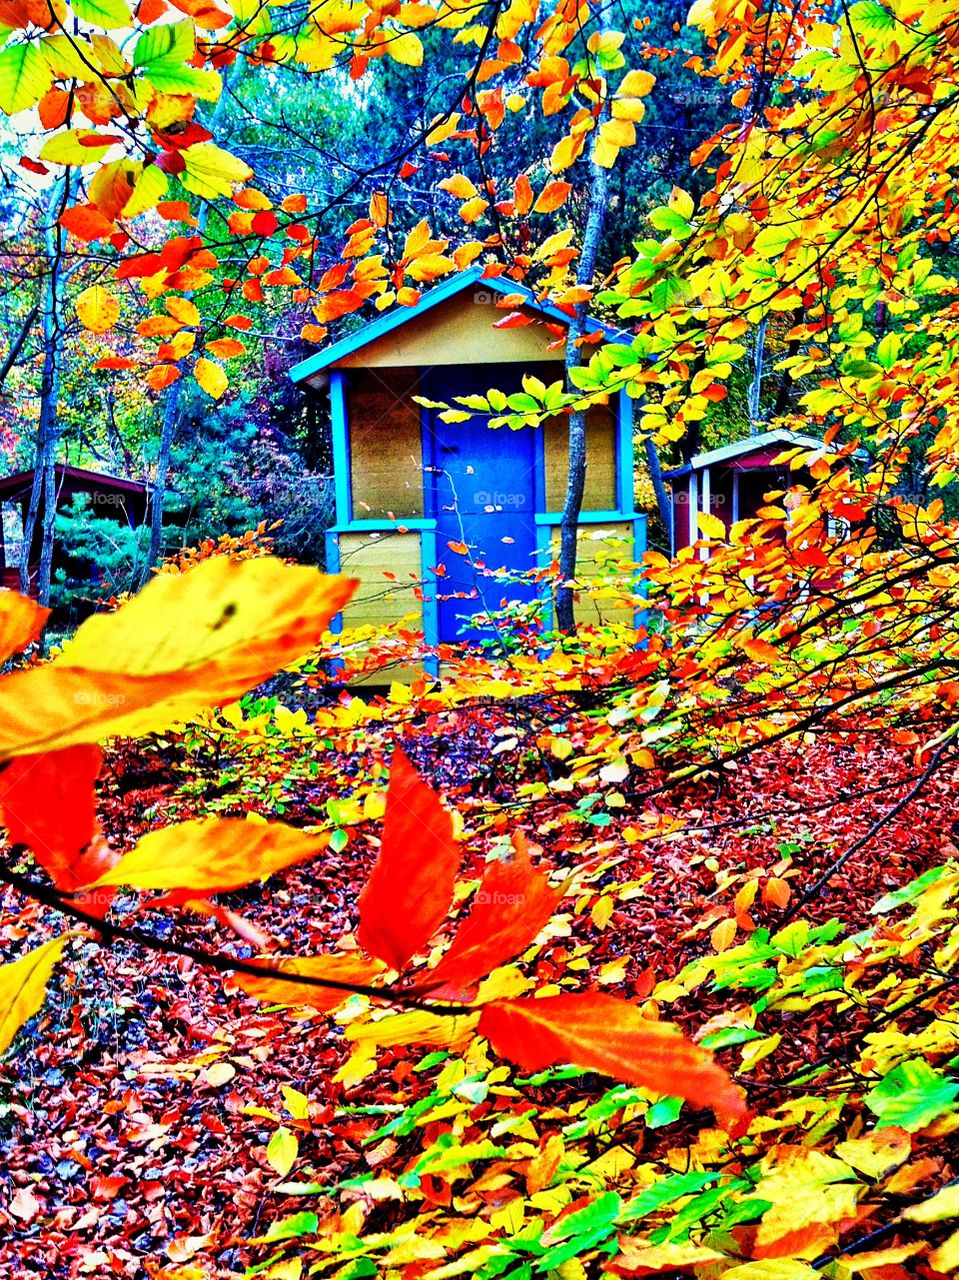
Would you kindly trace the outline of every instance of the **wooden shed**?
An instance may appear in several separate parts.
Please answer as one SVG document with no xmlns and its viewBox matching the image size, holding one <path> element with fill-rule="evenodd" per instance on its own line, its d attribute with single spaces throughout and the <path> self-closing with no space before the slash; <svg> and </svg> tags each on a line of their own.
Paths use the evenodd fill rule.
<svg viewBox="0 0 959 1280">
<path fill-rule="evenodd" d="M 797 448 L 823 450 L 822 441 L 810 436 L 777 429 L 754 436 L 696 455 L 682 466 L 662 473 L 671 488 L 671 549 L 673 555 L 699 538 L 698 517 L 700 513 L 712 514 L 722 520 L 727 532 L 736 521 L 754 517 L 764 502 L 764 495 L 770 491 L 786 489 L 798 479 L 786 464 L 777 465 L 777 459 L 790 450 Z"/>
<path fill-rule="evenodd" d="M 489 634 L 472 619 L 506 600 L 539 601 L 542 589 L 526 581 L 504 584 L 495 571 L 521 574 L 548 564 L 555 554 L 567 475 L 567 422 L 562 416 L 537 427 L 491 429 L 482 414 L 448 425 L 435 409 L 422 407 L 413 397 L 448 403 L 455 397 L 490 391 L 519 392 L 523 374 L 534 374 L 548 384 L 564 378 L 562 338 L 570 317 L 510 280 L 484 279 L 479 267 L 458 274 L 427 292 L 415 308 L 399 307 L 293 367 L 292 380 L 329 391 L 331 409 L 336 513 L 327 541 L 328 569 L 357 575 L 362 584 L 344 619 L 348 625 L 383 624 L 418 611 L 426 643 L 477 641 Z M 581 572 L 588 576 L 603 538 L 621 539 L 626 557 L 639 556 L 645 548 L 645 517 L 635 511 L 632 402 L 624 391 L 587 415 L 587 482 L 581 525 Z M 594 322 L 589 329 L 597 341 L 630 339 Z M 494 327 L 512 312 L 521 312 L 531 323 Z M 602 620 L 600 606 L 581 602 L 584 620 Z M 542 599 L 543 622 L 549 626 L 551 603 Z M 524 300 L 497 306 L 507 294 Z"/>
<path fill-rule="evenodd" d="M 88 495 L 96 516 L 137 527 L 148 517 L 149 486 L 144 483 L 57 463 L 54 469 L 57 511 L 67 510 L 76 494 Z M 35 471 L 28 469 L 0 478 L 0 575 L 3 587 L 19 588 L 19 562 Z M 30 555 L 31 581 L 39 567 L 42 543 L 43 504 L 41 499 Z M 76 574 L 78 566 L 61 544 L 54 543 L 53 571 L 61 567 Z M 96 567 L 87 565 L 84 569 L 95 576 Z"/>
</svg>

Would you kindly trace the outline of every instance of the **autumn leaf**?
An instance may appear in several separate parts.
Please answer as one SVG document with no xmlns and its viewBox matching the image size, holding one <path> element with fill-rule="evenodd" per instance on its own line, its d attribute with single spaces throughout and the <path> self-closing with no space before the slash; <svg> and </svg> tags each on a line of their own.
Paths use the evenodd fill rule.
<svg viewBox="0 0 959 1280">
<path fill-rule="evenodd" d="M 262 958 L 253 962 L 267 968 L 314 979 L 367 987 L 385 969 L 381 962 L 360 956 L 319 955 L 304 957 L 285 956 Z M 237 973 L 231 976 L 231 985 L 241 989 L 250 996 L 268 1003 L 311 1007 L 323 1012 L 330 1012 L 349 999 L 350 992 L 338 989 L 302 983 L 269 974 L 260 977 L 244 973 Z"/>
<path fill-rule="evenodd" d="M 5 1052 L 24 1023 L 38 1012 L 44 1001 L 48 982 L 67 942 L 73 934 L 65 934 L 51 940 L 14 961 L 0 966 L 0 1054 Z"/>
<path fill-rule="evenodd" d="M 279 870 L 314 857 L 326 846 L 326 837 L 310 834 L 278 822 L 265 823 L 212 816 L 163 827 L 146 835 L 94 883 L 93 887 L 124 886 L 140 890 L 189 890 L 201 895 L 230 891 L 269 877 Z"/>
<path fill-rule="evenodd" d="M 273 1134 L 268 1144 L 266 1152 L 267 1158 L 274 1171 L 283 1179 L 290 1172 L 296 1160 L 299 1149 L 299 1143 L 295 1134 L 285 1126 L 280 1126 Z"/>
<path fill-rule="evenodd" d="M 597 992 L 499 1001 L 484 1006 L 478 1029 L 497 1052 L 530 1072 L 565 1062 L 598 1071 L 622 1081 L 686 1099 L 701 1107 L 711 1107 L 721 1119 L 743 1116 L 745 1108 L 740 1092 L 708 1052 L 689 1042 L 675 1025 L 646 1019 L 633 1004 Z"/>
<path fill-rule="evenodd" d="M 195 363 L 194 374 L 197 382 L 204 391 L 215 400 L 219 399 L 227 388 L 228 382 L 227 376 L 221 366 L 213 361 L 200 357 Z"/>
<path fill-rule="evenodd" d="M 393 753 L 380 853 L 359 901 L 360 917 L 358 941 L 369 952 L 397 970 L 402 970 L 411 957 L 428 942 L 448 913 L 461 854 L 454 836 L 452 818 L 429 786 L 419 776 L 399 746 Z"/>
<path fill-rule="evenodd" d="M 508 862 L 499 861 L 488 864 L 468 918 L 459 926 L 449 949 L 440 962 L 420 983 L 421 988 L 440 988 L 460 993 L 491 971 L 525 950 L 549 921 L 564 893 L 564 886 L 550 886 L 547 875 L 532 866 L 525 840 L 518 836 L 514 840 L 514 857 Z"/>
<path fill-rule="evenodd" d="M 556 211 L 566 200 L 573 187 L 570 183 L 563 181 L 550 181 L 542 190 L 533 207 L 533 211 L 539 213 L 548 213 Z"/>
<path fill-rule="evenodd" d="M 95 878 L 117 857 L 103 839 L 96 839 L 100 830 L 96 817 L 94 785 L 102 764 L 100 749 L 94 745 L 82 744 L 56 751 L 20 757 L 10 762 L 0 773 L 0 815 L 10 843 L 26 845 L 59 888 L 72 893 Z"/>
<path fill-rule="evenodd" d="M 700 512 L 697 516 L 697 520 L 700 532 L 707 538 L 718 540 L 724 539 L 726 534 L 725 526 L 720 518 L 709 513 Z"/>
<path fill-rule="evenodd" d="M 120 314 L 120 304 L 118 299 L 106 289 L 98 284 L 86 289 L 77 297 L 75 306 L 78 319 L 88 331 L 99 334 L 109 331 L 116 323 Z"/>
<path fill-rule="evenodd" d="M 0 595 L 0 663 L 4 662 L 37 640 L 50 615 L 50 610 L 14 591 L 3 591 Z"/>
<path fill-rule="evenodd" d="M 348 600 L 356 584 L 347 578 L 324 575 L 312 568 L 287 565 L 268 557 L 238 562 L 222 556 L 207 560 L 181 574 L 159 574 L 116 612 L 89 617 L 53 662 L 8 675 L 0 685 L 0 759 L 101 740 L 118 734 L 137 735 L 161 729 L 202 709 L 229 701 L 283 667 L 306 655 L 320 643 L 331 619 Z"/>
</svg>

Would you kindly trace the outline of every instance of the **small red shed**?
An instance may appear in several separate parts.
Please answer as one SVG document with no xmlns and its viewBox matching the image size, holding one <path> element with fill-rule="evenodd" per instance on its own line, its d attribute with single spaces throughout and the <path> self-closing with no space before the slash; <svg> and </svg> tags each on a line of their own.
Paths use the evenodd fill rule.
<svg viewBox="0 0 959 1280">
<path fill-rule="evenodd" d="M 786 464 L 777 465 L 777 461 L 784 453 L 797 448 L 822 451 L 823 442 L 811 436 L 776 429 L 698 454 L 682 466 L 663 473 L 671 489 L 671 550 L 673 555 L 699 538 L 698 515 L 706 512 L 721 519 L 727 531 L 739 520 L 755 517 L 769 491 L 787 489 L 798 478 Z"/>
<path fill-rule="evenodd" d="M 147 517 L 149 502 L 149 486 L 145 483 L 57 463 L 54 469 L 57 512 L 68 509 L 75 494 L 89 495 L 95 515 L 134 527 L 143 523 Z M 19 588 L 19 564 L 26 520 L 34 478 L 34 469 L 28 469 L 0 479 L 0 579 L 3 587 Z M 43 505 L 42 499 L 32 542 L 30 560 L 32 578 L 39 565 L 42 541 Z M 68 550 L 55 544 L 53 568 L 72 566 Z"/>
</svg>

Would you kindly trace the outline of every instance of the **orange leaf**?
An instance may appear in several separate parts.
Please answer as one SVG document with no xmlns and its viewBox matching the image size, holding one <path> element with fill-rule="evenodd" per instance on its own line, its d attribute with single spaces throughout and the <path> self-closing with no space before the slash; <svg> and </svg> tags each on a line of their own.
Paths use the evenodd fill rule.
<svg viewBox="0 0 959 1280">
<path fill-rule="evenodd" d="M 758 662 L 768 663 L 779 661 L 781 656 L 779 650 L 767 641 L 756 638 L 752 638 L 743 641 L 741 647 L 748 656 Z"/>
<path fill-rule="evenodd" d="M 24 649 L 38 638 L 50 614 L 50 610 L 14 591 L 6 590 L 0 596 L 0 663 L 5 662 L 14 654 Z"/>
<path fill-rule="evenodd" d="M 675 1025 L 647 1020 L 635 1006 L 611 996 L 594 993 L 496 1001 L 484 1007 L 478 1027 L 479 1034 L 487 1037 L 496 1051 L 530 1072 L 565 1062 L 595 1070 L 622 1081 L 687 1099 L 698 1106 L 711 1107 L 721 1117 L 738 1117 L 746 1111 L 740 1092 L 709 1053 L 687 1040 Z"/>
<path fill-rule="evenodd" d="M 379 961 L 353 956 L 319 955 L 321 956 L 264 958 L 253 962 L 269 968 L 317 979 L 323 979 L 366 987 L 384 968 Z M 349 992 L 299 983 L 271 976 L 257 977 L 243 973 L 236 973 L 230 983 L 257 999 L 272 1003 L 312 1007 L 323 1012 L 331 1012 L 349 998 Z"/>
<path fill-rule="evenodd" d="M 256 823 L 240 818 L 209 817 L 167 826 L 148 833 L 95 882 L 95 886 L 125 886 L 140 890 L 190 890 L 203 895 L 234 890 L 268 877 L 277 871 L 316 856 L 326 845 L 326 839 L 277 822 Z"/>
<path fill-rule="evenodd" d="M 449 541 L 447 544 L 448 548 L 456 554 L 463 555 L 468 555 L 469 549 L 468 545 L 466 543 L 458 541 Z"/>
<path fill-rule="evenodd" d="M 162 364 L 151 368 L 145 376 L 145 381 L 154 391 L 159 391 L 170 385 L 180 377 L 180 371 L 175 365 L 167 364 Z"/>
<path fill-rule="evenodd" d="M 525 950 L 549 921 L 564 893 L 564 886 L 551 886 L 546 875 L 532 866 L 525 841 L 520 835 L 514 838 L 515 856 L 510 863 L 496 862 L 488 865 L 468 918 L 460 925 L 446 954 L 421 985 L 463 991 L 476 981 Z"/>
<path fill-rule="evenodd" d="M 393 752 L 381 846 L 377 861 L 359 900 L 360 918 L 358 940 L 366 950 L 401 971 L 411 957 L 428 942 L 448 913 L 461 854 L 453 834 L 452 818 L 431 788 L 421 779 L 399 746 Z"/>
<path fill-rule="evenodd" d="M 771 877 L 766 883 L 763 890 L 763 900 L 769 904 L 784 909 L 788 906 L 791 895 L 790 885 L 783 879 L 776 877 Z"/>
<path fill-rule="evenodd" d="M 246 349 L 243 343 L 236 339 L 227 337 L 210 341 L 206 345 L 206 349 L 220 358 L 231 358 L 243 354 Z"/>
<path fill-rule="evenodd" d="M 522 215 L 528 213 L 533 203 L 533 193 L 531 185 L 525 174 L 521 174 L 516 180 L 514 186 L 514 203 L 517 214 Z"/>
<path fill-rule="evenodd" d="M 555 211 L 564 203 L 572 189 L 572 184 L 564 181 L 550 181 L 543 189 L 536 201 L 533 212 L 542 213 L 549 213 Z"/>
<path fill-rule="evenodd" d="M 59 217 L 59 223 L 71 234 L 85 241 L 93 241 L 113 234 L 116 229 L 113 223 L 92 205 L 70 207 Z"/>
</svg>

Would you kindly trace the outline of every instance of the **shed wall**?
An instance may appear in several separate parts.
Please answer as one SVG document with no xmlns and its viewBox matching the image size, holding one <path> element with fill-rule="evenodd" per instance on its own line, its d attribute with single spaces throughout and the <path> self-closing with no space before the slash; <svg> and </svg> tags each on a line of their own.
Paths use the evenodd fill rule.
<svg viewBox="0 0 959 1280">
<path fill-rule="evenodd" d="M 612 521 L 608 524 L 581 526 L 578 532 L 577 579 L 588 579 L 607 576 L 611 573 L 608 560 L 630 561 L 633 553 L 633 523 Z M 633 625 L 634 607 L 620 604 L 620 590 L 614 590 L 607 599 L 582 592 L 575 599 L 574 610 L 577 623 L 592 626 L 614 624 Z M 558 527 L 551 532 L 551 553 L 558 558 L 560 549 L 560 532 Z M 625 588 L 628 584 L 622 579 L 616 583 L 617 588 Z"/>
<path fill-rule="evenodd" d="M 376 518 L 385 514 L 414 517 L 423 515 L 423 465 L 420 408 L 411 399 L 418 391 L 418 378 L 415 369 L 377 369 L 354 374 L 348 382 L 346 393 L 351 446 L 352 515 L 354 519 Z"/>
<path fill-rule="evenodd" d="M 616 422 L 613 414 L 607 406 L 597 406 L 589 411 L 587 418 L 587 469 L 583 505 L 582 509 L 588 511 L 609 511 L 617 509 L 616 468 Z M 545 497 L 547 512 L 560 512 L 564 505 L 568 471 L 568 429 L 566 418 L 556 418 L 544 424 Z"/>
</svg>

